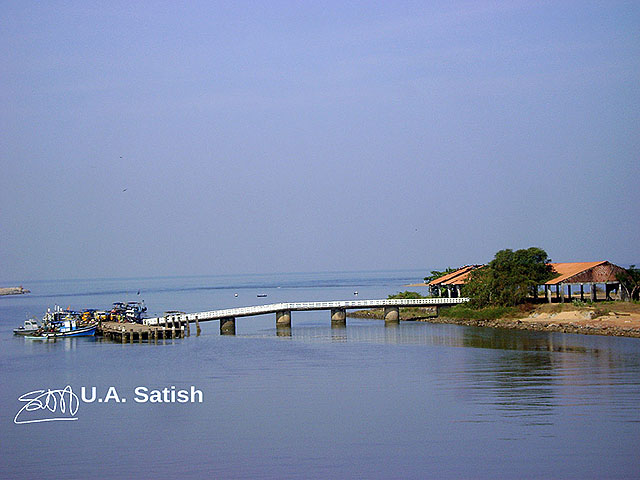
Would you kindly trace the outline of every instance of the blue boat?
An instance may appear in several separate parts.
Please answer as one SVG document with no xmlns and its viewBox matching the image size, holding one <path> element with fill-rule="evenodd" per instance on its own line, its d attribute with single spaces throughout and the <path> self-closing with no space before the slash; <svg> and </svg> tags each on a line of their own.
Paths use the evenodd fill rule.
<svg viewBox="0 0 640 480">
<path fill-rule="evenodd" d="M 36 332 L 32 335 L 26 335 L 25 338 L 35 340 L 43 340 L 70 337 L 87 336 L 94 336 L 98 325 L 96 321 L 84 321 L 80 313 L 68 310 L 64 310 L 56 305 L 53 312 L 48 310 L 43 319 L 43 326 Z"/>
</svg>

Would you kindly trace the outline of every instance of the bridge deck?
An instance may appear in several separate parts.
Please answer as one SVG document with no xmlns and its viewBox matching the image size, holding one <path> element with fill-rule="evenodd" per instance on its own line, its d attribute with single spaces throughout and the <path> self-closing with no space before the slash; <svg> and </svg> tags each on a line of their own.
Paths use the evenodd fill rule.
<svg viewBox="0 0 640 480">
<path fill-rule="evenodd" d="M 214 320 L 225 318 L 268 314 L 285 311 L 305 311 L 318 310 L 375 308 L 391 306 L 405 307 L 444 306 L 467 302 L 469 298 L 437 298 L 415 299 L 395 299 L 336 301 L 279 303 L 263 305 L 189 313 L 172 315 L 164 317 L 157 317 L 145 319 L 143 323 L 147 325 L 153 325 L 164 324 L 168 321 L 179 323 Z"/>
</svg>

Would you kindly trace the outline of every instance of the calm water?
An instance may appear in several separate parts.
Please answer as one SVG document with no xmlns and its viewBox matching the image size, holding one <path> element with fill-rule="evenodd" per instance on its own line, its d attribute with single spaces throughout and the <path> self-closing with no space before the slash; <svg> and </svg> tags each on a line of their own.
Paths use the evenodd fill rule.
<svg viewBox="0 0 640 480">
<path fill-rule="evenodd" d="M 202 323 L 203 335 L 159 344 L 123 345 L 86 337 L 43 344 L 11 336 L 11 330 L 29 315 L 41 315 L 47 306 L 106 307 L 115 301 L 145 299 L 151 314 L 173 309 L 192 311 L 286 301 L 353 299 L 355 289 L 361 299 L 386 297 L 421 277 L 421 272 L 348 273 L 31 282 L 27 286 L 34 293 L 20 297 L 0 297 L 0 401 L 1 478 L 148 478 L 364 478 L 639 478 L 640 468 L 637 451 L 640 440 L 640 339 L 493 330 L 410 322 L 386 328 L 384 322 L 349 319 L 346 329 L 331 329 L 328 312 L 293 312 L 291 335 L 277 336 L 274 315 L 236 319 L 237 336 L 219 336 L 217 322 Z M 12 420 L 22 406 L 17 397 L 37 389 L 62 388 L 69 384 L 79 396 L 81 386 L 96 386 L 99 397 L 112 385 L 128 403 L 79 403 L 78 420 L 15 425 Z M 134 403 L 134 388 L 160 389 L 174 385 L 178 389 L 194 386 L 203 392 L 203 403 Z"/>
</svg>

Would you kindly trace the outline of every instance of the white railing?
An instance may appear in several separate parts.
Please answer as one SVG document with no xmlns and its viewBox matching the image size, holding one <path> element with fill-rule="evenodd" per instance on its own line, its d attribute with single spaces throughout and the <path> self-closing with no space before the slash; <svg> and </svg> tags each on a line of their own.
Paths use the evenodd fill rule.
<svg viewBox="0 0 640 480">
<path fill-rule="evenodd" d="M 143 319 L 143 324 L 150 325 L 190 322 L 213 320 L 230 317 L 237 317 L 275 313 L 281 311 L 303 311 L 333 309 L 337 308 L 346 309 L 371 308 L 390 306 L 413 306 L 450 305 L 468 302 L 470 298 L 437 298 L 415 299 L 393 299 L 338 301 L 306 302 L 281 303 L 235 308 L 216 310 L 194 313 L 170 315 L 161 317 Z"/>
</svg>

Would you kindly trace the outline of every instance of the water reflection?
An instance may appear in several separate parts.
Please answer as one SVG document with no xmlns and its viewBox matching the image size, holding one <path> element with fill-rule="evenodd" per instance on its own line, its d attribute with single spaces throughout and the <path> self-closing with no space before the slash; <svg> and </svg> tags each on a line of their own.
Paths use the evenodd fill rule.
<svg viewBox="0 0 640 480">
<path fill-rule="evenodd" d="M 340 343 L 348 341 L 347 334 L 347 328 L 345 323 L 341 322 L 331 322 L 331 341 Z"/>
<path fill-rule="evenodd" d="M 353 320 L 346 325 L 336 326 L 323 321 L 307 325 L 301 322 L 285 332 L 277 330 L 276 335 L 307 343 L 358 343 L 437 347 L 454 347 L 457 351 L 428 348 L 417 354 L 435 358 L 430 374 L 435 376 L 434 389 L 450 393 L 474 406 L 457 421 L 467 423 L 495 423 L 496 415 L 515 431 L 506 440 L 516 440 L 534 432 L 542 438 L 552 437 L 557 434 L 557 424 L 563 416 L 584 415 L 579 409 L 585 406 L 595 407 L 615 403 L 624 411 L 620 415 L 627 419 L 637 401 L 630 396 L 621 396 L 620 385 L 638 385 L 637 371 L 640 367 L 636 344 L 631 345 L 628 352 L 611 346 L 624 344 L 625 339 L 556 333 L 483 328 L 416 322 L 387 323 L 383 321 Z M 261 331 L 257 336 L 274 338 L 272 327 Z M 407 368 L 416 368 L 415 364 Z"/>
<path fill-rule="evenodd" d="M 291 337 L 292 335 L 292 330 L 290 326 L 286 326 L 278 325 L 276 327 L 276 333 L 278 337 Z"/>
<path fill-rule="evenodd" d="M 601 356 L 599 345 L 603 340 L 605 344 L 609 339 L 605 337 L 574 335 L 555 332 L 537 332 L 501 329 L 482 328 L 442 324 L 432 324 L 420 322 L 404 322 L 398 323 L 366 320 L 343 323 L 301 324 L 275 328 L 276 337 L 290 337 L 296 340 L 306 342 L 318 342 L 339 340 L 353 342 L 402 345 L 424 345 L 537 352 L 575 353 Z M 265 328 L 252 333 L 238 335 L 245 337 L 272 337 L 274 328 Z"/>
</svg>

